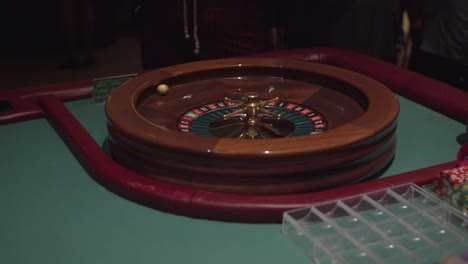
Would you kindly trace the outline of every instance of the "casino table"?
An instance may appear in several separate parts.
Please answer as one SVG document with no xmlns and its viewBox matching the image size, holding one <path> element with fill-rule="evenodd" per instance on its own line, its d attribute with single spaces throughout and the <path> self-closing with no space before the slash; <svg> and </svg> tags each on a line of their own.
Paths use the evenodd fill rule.
<svg viewBox="0 0 468 264">
<path fill-rule="evenodd" d="M 361 73 L 385 85 L 397 94 L 400 108 L 396 133 L 398 141 L 394 157 L 391 163 L 379 177 L 362 182 L 319 191 L 289 195 L 271 195 L 215 194 L 209 191 L 195 190 L 154 181 L 126 169 L 114 162 L 103 148 L 108 133 L 106 126 L 105 103 L 91 103 L 92 80 L 0 91 L 0 129 L 2 180 L 0 187 L 0 262 L 5 263 L 284 263 L 309 263 L 309 259 L 281 234 L 281 219 L 283 211 L 327 200 L 336 199 L 410 182 L 420 185 L 432 184 L 438 172 L 456 166 L 455 155 L 460 146 L 457 140 L 466 130 L 468 107 L 468 94 L 450 86 L 365 55 L 338 49 L 319 48 L 288 50 L 251 55 L 258 58 L 274 58 L 305 61 L 331 65 Z"/>
</svg>

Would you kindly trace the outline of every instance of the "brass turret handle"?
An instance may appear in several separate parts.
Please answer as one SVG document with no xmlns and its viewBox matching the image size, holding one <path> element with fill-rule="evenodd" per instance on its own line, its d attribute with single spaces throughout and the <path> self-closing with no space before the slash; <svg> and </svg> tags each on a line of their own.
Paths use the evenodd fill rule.
<svg viewBox="0 0 468 264">
<path fill-rule="evenodd" d="M 245 115 L 246 120 L 252 125 L 256 124 L 259 119 L 259 115 L 263 114 L 276 117 L 277 119 L 281 119 L 281 115 L 273 113 L 263 108 L 270 104 L 278 101 L 279 99 L 278 97 L 271 99 L 262 101 L 258 98 L 259 94 L 255 92 L 250 92 L 245 95 L 246 101 L 233 100 L 226 97 L 225 100 L 226 101 L 236 105 L 241 108 L 229 114 L 224 115 L 224 119 L 236 116 Z"/>
<path fill-rule="evenodd" d="M 279 100 L 278 97 L 271 99 L 263 101 L 259 99 L 259 94 L 255 92 L 250 92 L 245 95 L 246 101 L 234 100 L 225 97 L 225 101 L 229 102 L 236 105 L 241 108 L 231 113 L 227 114 L 223 116 L 225 120 L 229 118 L 236 117 L 240 116 L 244 121 L 247 126 L 247 128 L 244 133 L 240 138 L 256 138 L 258 135 L 258 131 L 257 126 L 261 121 L 261 115 L 265 115 L 273 117 L 278 120 L 282 118 L 280 114 L 276 114 L 265 109 L 266 106 Z"/>
</svg>

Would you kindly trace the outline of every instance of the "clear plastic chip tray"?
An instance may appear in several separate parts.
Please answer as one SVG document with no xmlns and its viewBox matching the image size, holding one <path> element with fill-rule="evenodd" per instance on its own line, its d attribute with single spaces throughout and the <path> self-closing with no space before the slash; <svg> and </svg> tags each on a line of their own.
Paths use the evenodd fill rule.
<svg viewBox="0 0 468 264">
<path fill-rule="evenodd" d="M 346 198 L 313 205 L 306 208 L 297 209 L 285 212 L 283 216 L 283 232 L 286 237 L 303 250 L 316 263 L 436 263 L 447 255 L 461 255 L 468 247 L 468 217 L 464 215 L 458 210 L 450 206 L 431 192 L 413 184 L 406 184 Z"/>
</svg>

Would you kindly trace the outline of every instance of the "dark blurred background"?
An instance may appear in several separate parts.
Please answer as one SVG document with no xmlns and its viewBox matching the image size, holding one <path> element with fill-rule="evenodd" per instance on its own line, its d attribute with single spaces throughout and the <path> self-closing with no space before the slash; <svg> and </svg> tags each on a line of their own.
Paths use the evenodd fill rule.
<svg viewBox="0 0 468 264">
<path fill-rule="evenodd" d="M 40 1 L 27 0 L 23 1 L 9 1 L 3 9 L 1 28 L 2 38 L 0 49 L 2 57 L 22 57 L 42 55 L 62 50 L 64 45 L 63 29 L 61 25 L 60 9 L 59 0 Z M 133 25 L 133 11 L 135 7 L 135 1 L 131 0 L 99 0 L 95 2 L 95 39 L 96 47 L 101 48 L 111 45 L 118 35 L 123 30 L 129 30 Z"/>
<path fill-rule="evenodd" d="M 141 59 L 141 45 L 142 15 L 138 12 L 140 0 L 95 0 L 94 40 L 96 63 L 89 67 L 79 68 L 71 70 L 61 67 L 65 47 L 64 32 L 61 20 L 60 0 L 39 1 L 27 0 L 25 1 L 11 1 L 2 4 L 2 14 L 0 18 L 0 31 L 2 35 L 0 43 L 0 89 L 6 89 L 92 78 L 139 72 L 143 69 Z M 410 46 L 406 39 L 403 46 L 396 47 L 398 51 L 397 64 L 406 68 Z M 403 36 L 405 36 L 405 22 L 403 21 Z"/>
<path fill-rule="evenodd" d="M 140 48 L 138 28 L 138 22 L 134 12 L 137 7 L 135 0 L 101 0 L 95 1 L 95 24 L 94 40 L 96 63 L 90 67 L 71 70 L 61 67 L 64 56 L 65 43 L 64 31 L 61 21 L 60 0 L 38 1 L 27 0 L 23 1 L 11 1 L 2 4 L 2 14 L 0 18 L 0 31 L 2 35 L 0 43 L 0 89 L 5 89 L 86 79 L 138 72 L 142 71 L 140 56 Z"/>
</svg>

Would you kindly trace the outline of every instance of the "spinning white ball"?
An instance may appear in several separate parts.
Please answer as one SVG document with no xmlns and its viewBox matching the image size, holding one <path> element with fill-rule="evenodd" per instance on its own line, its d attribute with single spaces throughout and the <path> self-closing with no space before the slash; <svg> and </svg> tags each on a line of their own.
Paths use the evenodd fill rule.
<svg viewBox="0 0 468 264">
<path fill-rule="evenodd" d="M 157 86 L 157 92 L 161 95 L 166 95 L 169 89 L 168 85 L 164 84 L 161 84 Z"/>
</svg>

